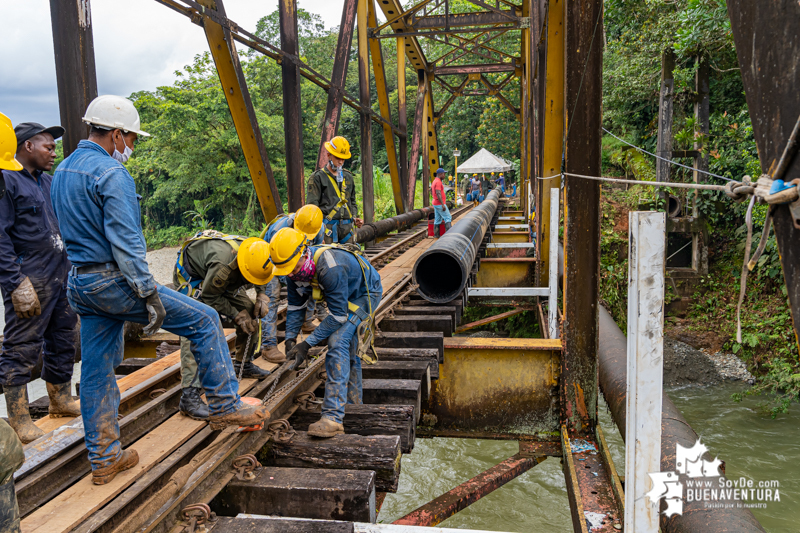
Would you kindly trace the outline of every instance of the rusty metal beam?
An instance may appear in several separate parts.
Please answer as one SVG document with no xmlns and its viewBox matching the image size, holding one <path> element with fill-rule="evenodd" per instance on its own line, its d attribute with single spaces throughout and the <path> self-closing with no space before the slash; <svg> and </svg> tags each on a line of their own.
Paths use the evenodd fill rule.
<svg viewBox="0 0 800 533">
<path fill-rule="evenodd" d="M 412 36 L 412 38 L 406 41 L 406 52 L 410 65 L 415 69 L 428 70 L 428 64 L 421 46 L 416 38 Z M 388 22 L 391 19 L 396 15 L 403 12 L 404 10 L 399 0 L 381 0 L 378 4 Z M 408 28 L 403 20 L 397 20 L 391 24 L 391 28 L 398 33 L 402 32 L 407 38 L 409 35 Z M 394 37 L 394 35 L 388 35 L 388 37 Z"/>
<path fill-rule="evenodd" d="M 598 385 L 597 381 L 598 301 L 600 246 L 600 182 L 568 177 L 566 181 L 564 208 L 565 213 L 564 250 L 564 329 L 565 355 L 562 361 L 562 379 L 561 383 L 562 417 L 568 429 L 580 433 L 592 432 L 597 422 Z M 565 62 L 566 68 L 566 91 L 565 98 L 567 131 L 565 144 L 566 172 L 585 175 L 601 175 L 602 56 L 603 52 L 602 0 L 579 0 L 567 3 L 565 20 L 566 34 Z"/>
<path fill-rule="evenodd" d="M 406 36 L 421 37 L 435 35 L 446 35 L 455 34 L 474 33 L 477 31 L 481 31 L 480 29 L 465 28 L 461 29 L 456 29 L 430 30 L 422 32 L 418 31 L 405 31 L 401 32 Z M 491 29 L 501 31 L 518 30 L 523 26 L 520 24 L 513 24 L 515 25 L 497 26 L 491 28 Z M 384 39 L 397 37 L 393 34 L 376 34 L 371 38 L 378 39 Z"/>
<path fill-rule="evenodd" d="M 68 2 L 50 0 L 50 8 L 56 68 L 61 124 L 65 129 L 62 143 L 65 158 L 74 151 L 79 141 L 88 137 L 89 127 L 81 121 L 90 102 L 98 96 L 97 87 L 90 0 L 79 0 Z"/>
<path fill-rule="evenodd" d="M 497 97 L 500 101 L 515 117 L 515 119 L 520 120 L 520 110 L 516 108 L 512 105 L 510 101 L 503 96 L 499 89 L 483 76 L 481 74 L 480 80 L 489 90 L 489 95 Z"/>
<path fill-rule="evenodd" d="M 341 111 L 342 102 L 347 73 L 354 26 L 356 17 L 357 5 L 358 0 L 345 0 L 343 10 L 333 68 L 328 95 L 326 110 L 323 121 L 317 168 L 323 168 L 327 160 L 327 153 L 323 144 L 335 136 L 338 128 Z"/>
<path fill-rule="evenodd" d="M 399 138 L 399 166 L 401 186 L 404 191 L 409 189 L 408 146 L 407 121 L 406 70 L 406 63 L 405 44 L 406 38 L 402 37 L 397 37 L 397 83 L 398 105 L 398 126 L 407 136 Z M 406 203 L 407 209 L 413 209 L 413 196 Z"/>
<path fill-rule="evenodd" d="M 382 117 L 391 124 L 391 112 L 382 51 L 380 41 L 373 39 L 369 39 L 369 44 L 371 55 L 380 112 Z M 384 125 L 383 130 L 395 204 L 395 210 L 398 215 L 407 211 L 406 196 L 403 191 L 398 162 L 395 141 L 391 128 Z M 375 28 L 378 23 L 373 0 L 368 0 L 368 31 Z"/>
<path fill-rule="evenodd" d="M 371 123 L 370 115 L 360 111 L 361 163 L 363 207 L 363 215 L 365 224 L 374 222 L 374 185 Z M 370 74 L 368 28 L 367 20 L 368 16 L 367 0 L 358 0 L 357 13 L 358 35 L 359 94 L 361 109 L 370 108 L 370 87 L 369 80 Z"/>
<path fill-rule="evenodd" d="M 406 20 L 412 15 L 429 4 L 432 0 L 423 0 L 423 1 L 413 6 L 407 10 L 389 19 L 384 23 L 379 26 L 375 29 L 375 32 L 379 32 L 396 22 L 402 19 Z"/>
<path fill-rule="evenodd" d="M 430 75 L 426 73 L 425 78 L 426 89 L 425 102 L 425 123 L 423 131 L 427 130 L 423 138 L 425 142 L 425 152 L 426 156 L 423 165 L 423 206 L 428 207 L 430 200 L 430 184 L 439 165 L 438 141 L 435 126 L 433 93 L 430 79 Z"/>
<path fill-rule="evenodd" d="M 281 62 L 284 121 L 284 131 L 286 158 L 286 169 L 288 208 L 291 213 L 304 205 L 304 181 L 301 98 L 300 81 L 300 72 L 298 66 L 290 61 Z M 279 0 L 279 16 L 281 49 L 287 53 L 294 55 L 299 55 L 299 49 L 297 15 L 297 5 L 295 0 Z"/>
<path fill-rule="evenodd" d="M 448 99 L 442 106 L 439 111 L 435 113 L 435 123 L 439 121 L 439 120 L 454 101 L 456 97 L 460 96 L 464 96 L 463 89 L 471 82 L 468 76 L 455 91 L 451 95 Z"/>
<path fill-rule="evenodd" d="M 482 64 L 436 67 L 433 68 L 433 74 L 437 76 L 471 74 L 509 72 L 516 72 L 517 66 L 513 63 L 499 63 L 497 64 Z"/>
<path fill-rule="evenodd" d="M 520 314 L 525 311 L 525 309 L 518 308 L 476 321 L 456 327 L 456 333 L 460 333 L 490 324 Z"/>
<path fill-rule="evenodd" d="M 534 466 L 546 459 L 546 455 L 530 457 L 516 454 L 514 456 L 485 471 L 403 517 L 393 522 L 393 524 L 404 525 L 433 527 L 529 470 Z"/>
<path fill-rule="evenodd" d="M 500 35 L 506 33 L 505 31 L 496 33 L 493 36 L 491 31 L 487 30 L 466 39 L 460 39 L 463 45 L 476 44 L 481 37 L 490 36 L 483 42 L 485 43 L 490 41 Z M 444 63 L 445 58 L 456 53 L 458 49 L 453 49 L 434 60 L 430 62 L 433 65 L 440 64 L 443 66 L 454 61 L 470 52 L 468 51 L 464 52 Z M 457 34 L 453 34 L 452 36 L 458 38 Z"/>
<path fill-rule="evenodd" d="M 413 17 L 412 24 L 415 29 L 434 29 L 445 28 L 446 23 L 451 28 L 473 27 L 485 25 L 493 25 L 505 23 L 509 20 L 509 17 L 514 17 L 514 13 L 510 10 L 501 13 L 493 12 L 453 13 L 446 17 L 443 15 L 436 15 L 417 17 Z"/>
<path fill-rule="evenodd" d="M 491 12 L 502 17 L 507 21 L 514 22 L 519 22 L 516 16 L 500 9 L 499 8 L 486 3 L 481 0 L 466 0 L 470 3 L 489 10 Z"/>
<path fill-rule="evenodd" d="M 800 113 L 800 101 L 797 97 L 797 88 L 800 84 L 800 35 L 797 31 L 800 20 L 797 3 L 790 0 L 779 0 L 767 3 L 726 0 L 748 105 L 763 173 L 774 171 Z M 794 226 L 790 206 L 782 205 L 777 207 L 774 217 L 775 233 L 779 249 L 791 309 L 796 340 L 800 347 L 800 245 L 800 229 Z M 800 177 L 800 157 L 796 156 L 788 164 L 783 179 L 787 182 Z M 796 201 L 793 207 L 800 208 Z"/>
<path fill-rule="evenodd" d="M 425 101 L 426 87 L 424 73 L 418 70 L 418 87 L 416 101 L 414 122 L 412 128 L 411 158 L 409 162 L 408 199 L 408 205 L 413 207 L 415 199 L 416 183 L 422 144 L 423 129 L 423 125 L 425 114 Z"/>
<path fill-rule="evenodd" d="M 208 13 L 213 12 L 226 16 L 222 0 L 199 0 L 204 7 L 203 26 L 240 142 L 245 158 L 265 220 L 269 221 L 284 211 L 282 206 L 255 113 L 233 39 L 229 27 L 224 27 L 210 17 Z"/>
</svg>

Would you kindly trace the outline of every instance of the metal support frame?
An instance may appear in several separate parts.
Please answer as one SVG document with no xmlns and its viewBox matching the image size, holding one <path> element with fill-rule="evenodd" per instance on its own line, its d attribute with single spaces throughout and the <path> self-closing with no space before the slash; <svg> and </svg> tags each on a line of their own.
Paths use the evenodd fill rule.
<svg viewBox="0 0 800 533">
<path fill-rule="evenodd" d="M 340 119 L 343 94 L 347 74 L 353 30 L 355 23 L 358 0 L 345 0 L 344 3 L 336 50 L 328 95 L 325 115 L 323 120 L 317 168 L 323 168 L 327 160 L 327 152 L 324 147 L 324 143 L 328 141 L 336 135 Z"/>
<path fill-rule="evenodd" d="M 233 120 L 262 211 L 265 220 L 270 221 L 283 211 L 271 167 L 264 147 L 263 140 L 230 29 L 222 26 L 209 16 L 209 12 L 215 12 L 224 17 L 225 13 L 222 0 L 199 0 L 205 8 L 203 19 L 203 26 Z"/>
<path fill-rule="evenodd" d="M 374 184 L 371 124 L 370 115 L 359 111 L 360 123 L 362 189 L 363 203 L 363 215 L 365 224 L 374 222 Z M 372 0 L 358 0 L 357 12 L 358 38 L 359 93 L 361 108 L 370 108 L 370 86 L 369 82 L 370 74 L 368 27 L 367 21 L 368 17 L 368 11 L 367 2 Z"/>
<path fill-rule="evenodd" d="M 388 123 L 392 122 L 382 49 L 380 41 L 370 37 L 369 41 L 379 107 L 381 115 Z M 391 128 L 384 125 L 384 137 L 394 197 L 396 214 L 401 214 L 407 211 L 406 197 L 403 190 L 394 137 Z M 368 0 L 368 31 L 377 27 L 377 18 L 375 10 L 374 0 Z"/>
<path fill-rule="evenodd" d="M 436 170 L 439 166 L 438 140 L 435 127 L 434 110 L 434 103 L 431 82 L 431 75 L 426 73 L 425 78 L 426 91 L 425 98 L 425 114 L 423 128 L 423 136 L 425 159 L 423 163 L 423 204 L 426 208 L 430 203 L 430 184 L 435 177 Z"/>
<path fill-rule="evenodd" d="M 558 246 L 551 246 L 549 250 L 549 282 L 548 321 L 549 338 L 554 339 L 559 338 L 559 330 L 557 310 L 558 310 Z M 560 209 L 559 192 L 559 188 L 552 188 L 550 192 L 550 241 L 554 243 L 558 242 L 559 215 Z"/>
<path fill-rule="evenodd" d="M 294 212 L 304 204 L 304 186 L 302 112 L 301 102 L 300 73 L 297 65 L 289 61 L 281 63 L 284 121 L 284 131 L 286 158 L 287 196 L 289 212 Z M 281 49 L 286 53 L 299 56 L 299 49 L 297 15 L 297 5 L 296 0 L 279 0 L 279 14 Z"/>
<path fill-rule="evenodd" d="M 400 180 L 403 190 L 409 190 L 408 146 L 407 129 L 407 108 L 406 85 L 406 64 L 405 43 L 406 39 L 403 37 L 398 37 L 396 42 L 397 54 L 397 82 L 398 104 L 398 125 L 401 131 L 405 132 L 407 136 L 399 138 L 399 166 Z M 406 202 L 406 209 L 413 209 L 414 202 L 413 189 Z"/>
<path fill-rule="evenodd" d="M 565 356 L 562 361 L 561 397 L 562 401 L 562 417 L 569 431 L 579 433 L 593 432 L 597 419 L 598 384 L 597 377 L 599 259 L 600 255 L 600 182 L 569 177 L 566 181 L 564 207 L 565 216 L 564 247 L 564 328 L 568 333 L 564 338 Z M 593 176 L 600 175 L 601 163 L 602 55 L 603 51 L 602 0 L 577 0 L 566 5 L 565 98 L 567 125 L 565 148 L 566 172 Z M 571 123 L 579 126 L 570 129 Z"/>
<path fill-rule="evenodd" d="M 418 87 L 417 91 L 414 122 L 412 128 L 412 135 L 411 156 L 408 167 L 408 187 L 407 194 L 409 206 L 413 206 L 415 196 L 417 176 L 422 148 L 422 137 L 423 125 L 425 118 L 425 97 L 427 87 L 425 83 L 425 76 L 424 71 L 418 71 Z"/>
<path fill-rule="evenodd" d="M 88 137 L 89 127 L 81 121 L 90 102 L 98 96 L 94 50 L 90 0 L 79 0 L 68 2 L 50 0 L 50 9 L 54 46 L 61 124 L 66 130 L 62 141 L 64 157 L 69 156 L 75 149 L 79 141 Z"/>
<path fill-rule="evenodd" d="M 670 47 L 662 53 L 661 83 L 659 101 L 659 113 L 657 147 L 656 153 L 663 159 L 656 159 L 656 181 L 670 182 L 671 164 L 667 161 L 672 159 L 672 128 L 673 114 L 674 80 L 673 72 L 675 63 L 674 50 Z"/>
</svg>

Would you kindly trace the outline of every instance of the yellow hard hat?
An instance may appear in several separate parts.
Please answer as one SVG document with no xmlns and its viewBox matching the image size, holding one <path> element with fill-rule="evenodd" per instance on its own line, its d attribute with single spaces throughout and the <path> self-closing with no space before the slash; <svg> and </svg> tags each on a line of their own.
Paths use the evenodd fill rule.
<svg viewBox="0 0 800 533">
<path fill-rule="evenodd" d="M 264 285 L 270 282 L 274 275 L 274 269 L 270 259 L 270 244 L 262 239 L 255 237 L 250 237 L 243 242 L 239 247 L 237 255 L 237 262 L 240 270 L 245 279 L 255 285 Z"/>
<path fill-rule="evenodd" d="M 347 159 L 351 158 L 350 147 L 350 143 L 343 136 L 337 136 L 324 143 L 324 145 L 328 152 L 337 157 L 343 159 Z"/>
<path fill-rule="evenodd" d="M 491 175 L 495 175 L 495 173 L 493 172 L 491 172 Z"/>
<path fill-rule="evenodd" d="M 23 169 L 22 165 L 15 159 L 15 154 L 17 147 L 17 139 L 10 119 L 0 112 L 0 169 L 5 170 L 18 171 Z"/>
<path fill-rule="evenodd" d="M 311 204 L 307 204 L 302 207 L 296 212 L 294 222 L 294 229 L 303 232 L 309 240 L 313 240 L 317 236 L 323 225 L 323 216 L 322 212 L 318 206 Z"/>
<path fill-rule="evenodd" d="M 274 274 L 278 276 L 288 275 L 293 271 L 306 248 L 306 235 L 296 229 L 287 227 L 281 229 L 275 234 L 270 242 L 270 258 L 274 267 Z"/>
</svg>

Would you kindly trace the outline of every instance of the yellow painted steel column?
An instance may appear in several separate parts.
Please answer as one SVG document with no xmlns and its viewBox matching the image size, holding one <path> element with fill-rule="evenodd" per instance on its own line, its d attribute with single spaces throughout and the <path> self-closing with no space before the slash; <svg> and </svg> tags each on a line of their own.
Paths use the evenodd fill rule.
<svg viewBox="0 0 800 533">
<path fill-rule="evenodd" d="M 435 177 L 435 173 L 439 166 L 438 144 L 434 118 L 434 105 L 433 94 L 430 75 L 426 73 L 425 78 L 426 88 L 425 107 L 426 113 L 423 126 L 423 140 L 425 143 L 426 165 L 423 165 L 423 172 L 427 165 L 427 170 L 423 182 L 423 194 L 426 202 L 429 202 L 430 196 L 430 184 Z M 425 202 L 425 206 L 430 205 Z"/>
<path fill-rule="evenodd" d="M 550 0 L 547 15 L 547 27 L 545 96 L 544 109 L 539 110 L 544 114 L 542 172 L 544 178 L 559 174 L 561 169 L 565 116 L 564 100 L 565 80 L 565 42 L 564 17 L 566 0 Z M 537 240 L 539 244 L 539 286 L 547 286 L 549 277 L 548 255 L 550 246 L 549 237 L 549 218 L 546 214 L 550 212 L 550 189 L 560 187 L 560 176 L 552 179 L 540 181 L 537 188 L 539 196 L 538 203 L 539 208 L 537 230 Z M 537 179 L 536 172 L 531 172 L 532 179 Z"/>
<path fill-rule="evenodd" d="M 233 40 L 229 29 L 223 27 L 205 15 L 203 21 L 204 29 L 230 111 L 262 211 L 266 221 L 270 221 L 283 211 L 270 164 L 267 157 L 260 131 Z M 223 12 L 214 0 L 198 0 L 205 7 Z"/>
<path fill-rule="evenodd" d="M 369 42 L 380 112 L 382 117 L 391 124 L 392 121 L 385 72 L 380 40 L 371 38 Z M 405 195 L 402 188 L 394 135 L 390 126 L 383 124 L 383 129 L 396 211 L 398 215 L 406 212 L 405 202 Z M 377 19 L 373 0 L 368 0 L 368 25 L 371 30 L 377 27 Z"/>
<path fill-rule="evenodd" d="M 399 160 L 400 180 L 403 191 L 407 191 L 409 180 L 408 155 L 407 101 L 406 90 L 406 56 L 405 49 L 406 39 L 402 37 L 396 38 L 397 52 L 398 120 L 398 128 L 407 136 L 399 138 Z M 413 209 L 414 200 L 412 196 L 407 202 L 407 209 Z"/>
</svg>

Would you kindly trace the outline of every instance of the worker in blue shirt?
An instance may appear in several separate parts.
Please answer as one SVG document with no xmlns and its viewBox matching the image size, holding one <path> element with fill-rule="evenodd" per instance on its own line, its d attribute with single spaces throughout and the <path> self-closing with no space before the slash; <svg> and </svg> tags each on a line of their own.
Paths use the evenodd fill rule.
<svg viewBox="0 0 800 533">
<path fill-rule="evenodd" d="M 498 178 L 495 181 L 496 185 L 497 184 L 501 191 L 505 192 L 505 182 L 504 175 L 501 171 Z"/>
<path fill-rule="evenodd" d="M 275 274 L 287 276 L 288 304 L 286 326 L 286 342 L 287 358 L 295 360 L 295 369 L 304 362 L 310 348 L 327 339 L 328 347 L 325 364 L 327 377 L 321 419 L 309 426 L 308 434 L 317 437 L 330 437 L 344 433 L 342 422 L 346 403 L 362 404 L 362 379 L 360 355 L 370 343 L 370 333 L 374 326 L 374 314 L 381 300 L 382 290 L 380 275 L 367 259 L 355 252 L 339 247 L 309 245 L 306 235 L 292 228 L 284 228 L 276 233 L 270 243 L 270 254 Z M 297 339 L 304 317 L 304 311 L 311 297 L 325 299 L 330 313 L 308 338 L 297 344 Z"/>
<path fill-rule="evenodd" d="M 0 280 L 5 312 L 5 325 L 2 354 L 0 358 L 0 379 L 5 395 L 9 423 L 25 445 L 44 435 L 43 431 L 33 423 L 29 414 L 27 386 L 42 353 L 42 378 L 45 382 L 50 401 L 49 413 L 52 417 L 80 415 L 80 408 L 71 395 L 71 382 L 75 360 L 75 331 L 77 319 L 66 298 L 66 279 L 70 266 L 50 198 L 52 177 L 46 172 L 51 170 L 55 159 L 55 140 L 63 135 L 64 129 L 58 126 L 48 128 L 36 123 L 21 123 L 13 130 L 7 117 L 2 114 L 1 128 L 6 146 L 2 166 L 2 180 L 4 192 L 0 192 Z"/>
<path fill-rule="evenodd" d="M 120 472 L 138 464 L 138 453 L 131 448 L 122 452 L 117 419 L 120 397 L 113 370 L 123 360 L 123 325 L 126 320 L 143 324 L 145 335 L 153 334 L 163 325 L 166 330 L 189 339 L 209 406 L 211 429 L 221 429 L 229 425 L 247 426 L 261 424 L 270 414 L 263 405 L 248 405 L 237 395 L 238 384 L 218 314 L 209 306 L 156 283 L 149 271 L 145 256 L 146 246 L 141 227 L 139 199 L 133 179 L 123 165 L 133 152 L 138 135 L 148 136 L 141 129 L 139 115 L 132 103 L 123 97 L 106 95 L 91 101 L 83 120 L 92 126 L 88 140 L 80 141 L 75 151 L 60 164 L 54 176 L 52 187 L 53 205 L 72 267 L 69 276 L 67 294 L 70 305 L 81 317 L 82 370 L 80 396 L 86 446 L 92 467 L 92 482 L 99 485 L 108 483 Z"/>
<path fill-rule="evenodd" d="M 324 235 L 322 211 L 316 205 L 308 204 L 299 209 L 296 213 L 280 216 L 266 227 L 261 237 L 269 243 L 276 233 L 283 228 L 292 227 L 306 234 L 309 241 L 313 246 L 323 244 Z M 276 276 L 265 286 L 266 292 L 270 299 L 268 313 L 262 320 L 261 324 L 262 334 L 261 355 L 266 361 L 276 364 L 286 362 L 286 356 L 277 348 L 277 315 L 280 298 L 280 285 L 286 286 L 286 276 Z M 302 332 L 309 333 L 314 330 L 313 321 L 315 309 L 315 303 L 312 299 L 306 309 Z"/>
</svg>

